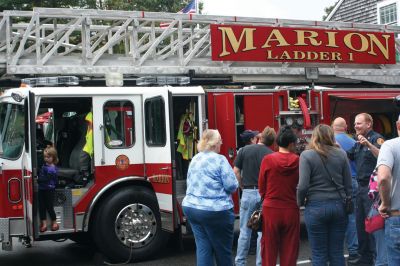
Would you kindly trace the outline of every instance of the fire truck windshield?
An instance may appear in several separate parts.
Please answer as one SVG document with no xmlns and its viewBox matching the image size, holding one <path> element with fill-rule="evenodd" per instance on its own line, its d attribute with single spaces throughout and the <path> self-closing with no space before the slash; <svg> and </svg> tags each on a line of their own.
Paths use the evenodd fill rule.
<svg viewBox="0 0 400 266">
<path fill-rule="evenodd" d="M 17 159 L 21 154 L 24 143 L 24 112 L 23 105 L 20 105 L 2 102 L 0 105 L 0 157 L 7 159 Z"/>
</svg>

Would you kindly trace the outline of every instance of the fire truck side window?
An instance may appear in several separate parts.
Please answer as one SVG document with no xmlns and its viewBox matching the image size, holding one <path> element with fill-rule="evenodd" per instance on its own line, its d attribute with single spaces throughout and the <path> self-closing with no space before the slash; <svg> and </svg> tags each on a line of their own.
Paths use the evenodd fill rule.
<svg viewBox="0 0 400 266">
<path fill-rule="evenodd" d="M 166 139 L 165 116 L 165 105 L 164 100 L 160 97 L 154 97 L 156 98 L 149 99 L 145 101 L 145 128 L 146 132 L 145 133 L 146 141 L 147 145 L 152 146 L 164 146 L 166 143 Z"/>
<path fill-rule="evenodd" d="M 15 159 L 19 157 L 22 151 L 24 143 L 24 111 L 22 105 L 17 105 L 5 103 L 0 104 L 0 157 L 10 159 Z"/>
<path fill-rule="evenodd" d="M 124 148 L 133 146 L 135 141 L 134 118 L 134 111 L 133 104 L 129 101 L 122 100 L 124 101 L 110 101 L 105 103 L 103 111 L 104 122 L 106 130 L 105 133 L 105 143 L 108 148 Z"/>
</svg>

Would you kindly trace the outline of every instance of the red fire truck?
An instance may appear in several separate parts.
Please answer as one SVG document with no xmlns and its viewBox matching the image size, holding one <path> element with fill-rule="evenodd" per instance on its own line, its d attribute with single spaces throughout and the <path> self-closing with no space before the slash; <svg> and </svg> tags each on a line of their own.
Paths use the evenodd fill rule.
<svg viewBox="0 0 400 266">
<path fill-rule="evenodd" d="M 20 237 L 37 241 L 51 239 L 70 238 L 77 241 L 92 238 L 100 250 L 114 259 L 127 258 L 131 247 L 133 258 L 142 258 L 150 255 L 164 243 L 166 232 L 174 233 L 186 223 L 179 207 L 185 192 L 185 179 L 188 161 L 177 151 L 177 133 L 187 110 L 193 113 L 189 131 L 194 145 L 198 135 L 206 126 L 206 112 L 208 112 L 208 127 L 219 129 L 224 140 L 221 152 L 233 163 L 237 148 L 242 145 L 238 136 L 245 128 L 261 130 L 266 125 L 273 126 L 277 131 L 280 126 L 297 124 L 306 138 L 310 136 L 312 128 L 319 123 L 330 123 L 331 117 L 342 116 L 351 123 L 357 113 L 368 112 L 373 115 L 376 129 L 387 137 L 393 137 L 395 133 L 393 122 L 398 113 L 394 98 L 400 94 L 400 90 L 368 89 L 312 89 L 306 88 L 262 90 L 215 90 L 205 91 L 200 87 L 114 87 L 111 94 L 109 88 L 89 87 L 68 87 L 68 91 L 56 87 L 26 88 L 7 90 L 0 99 L 2 181 L 2 202 L 1 215 L 3 248 L 11 247 L 11 237 Z M 60 230 L 40 233 L 38 229 L 37 188 L 37 174 L 43 149 L 38 143 L 43 135 L 57 147 L 60 159 L 59 186 L 56 191 L 55 207 Z M 89 125 L 85 119 L 88 113 L 93 113 L 93 157 L 86 160 L 83 149 Z M 36 120 L 36 114 L 46 113 L 50 110 L 52 114 L 45 133 Z M 305 96 L 307 108 L 290 107 L 290 99 Z"/>
<path fill-rule="evenodd" d="M 399 113 L 396 98 L 400 93 L 400 69 L 396 61 L 395 33 L 400 33 L 399 27 L 342 23 L 337 26 L 326 22 L 316 22 L 136 12 L 53 9 L 37 9 L 31 12 L 4 12 L 0 28 L 8 36 L 4 46 L 7 75 L 75 74 L 81 78 L 63 77 L 27 79 L 31 86 L 5 90 L 0 99 L 0 241 L 4 250 L 11 250 L 13 238 L 20 238 L 28 247 L 32 241 L 71 239 L 77 241 L 91 241 L 112 260 L 143 259 L 155 254 L 170 234 L 180 235 L 187 224 L 179 206 L 185 194 L 187 169 L 200 134 L 206 127 L 219 129 L 224 140 L 221 151 L 233 164 L 237 149 L 242 146 L 239 136 L 244 129 L 262 130 L 267 124 L 278 130 L 281 125 L 297 126 L 303 139 L 308 139 L 314 126 L 321 123 L 329 124 L 334 117 L 343 116 L 351 126 L 355 114 L 367 112 L 373 115 L 375 129 L 388 138 L 395 136 L 393 120 Z M 37 177 L 44 146 L 49 141 L 57 148 L 59 155 L 59 182 L 54 203 L 60 230 L 39 232 Z M 86 86 L 98 82 L 99 77 L 111 72 L 108 86 Z M 126 53 L 122 55 L 112 48 L 123 39 Z M 159 22 L 171 22 L 167 28 L 159 28 Z M 107 20 L 114 21 L 110 25 L 96 24 Z M 67 84 L 62 87 L 53 86 L 53 82 Z M 213 84 L 221 84 L 216 88 L 205 88 Z M 238 196 L 234 195 L 237 213 Z M 128 86 L 133 79 L 136 86 Z M 23 17 L 31 21 L 24 24 Z M 73 86 L 79 82 L 84 86 Z M 259 89 L 267 84 L 271 87 Z"/>
</svg>

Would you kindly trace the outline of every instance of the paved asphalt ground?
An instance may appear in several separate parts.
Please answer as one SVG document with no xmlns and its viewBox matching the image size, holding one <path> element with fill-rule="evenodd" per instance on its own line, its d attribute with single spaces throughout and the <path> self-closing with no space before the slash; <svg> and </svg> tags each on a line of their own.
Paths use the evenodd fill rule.
<svg viewBox="0 0 400 266">
<path fill-rule="evenodd" d="M 24 248 L 18 241 L 14 241 L 14 251 L 10 252 L 0 251 L 0 266 L 91 266 L 106 265 L 105 260 L 93 247 L 80 245 L 68 240 L 64 242 L 59 243 L 51 241 L 35 242 L 31 248 Z M 164 249 L 159 252 L 155 258 L 145 262 L 124 264 L 126 265 L 145 266 L 191 266 L 195 265 L 195 245 L 193 237 L 186 236 L 183 243 L 184 249 L 180 250 L 177 246 L 172 243 L 168 243 Z M 300 252 L 298 260 L 298 265 L 311 265 L 309 261 L 310 255 L 310 250 L 304 228 L 302 229 L 300 248 Z M 248 265 L 255 265 L 255 255 L 249 255 L 248 261 Z M 236 230 L 235 239 L 234 253 L 236 253 L 236 246 L 238 234 L 238 230 Z"/>
</svg>

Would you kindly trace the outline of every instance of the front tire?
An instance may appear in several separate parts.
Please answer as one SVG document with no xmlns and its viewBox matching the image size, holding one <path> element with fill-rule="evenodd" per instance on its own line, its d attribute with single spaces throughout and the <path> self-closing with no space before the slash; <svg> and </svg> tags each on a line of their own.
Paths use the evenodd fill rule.
<svg viewBox="0 0 400 266">
<path fill-rule="evenodd" d="M 91 232 L 94 240 L 100 251 L 113 261 L 120 262 L 128 261 L 128 259 L 138 261 L 152 256 L 164 243 L 166 233 L 162 232 L 160 214 L 156 197 L 153 191 L 143 187 L 131 187 L 127 188 L 118 189 L 103 200 L 99 209 L 94 218 Z"/>
</svg>

